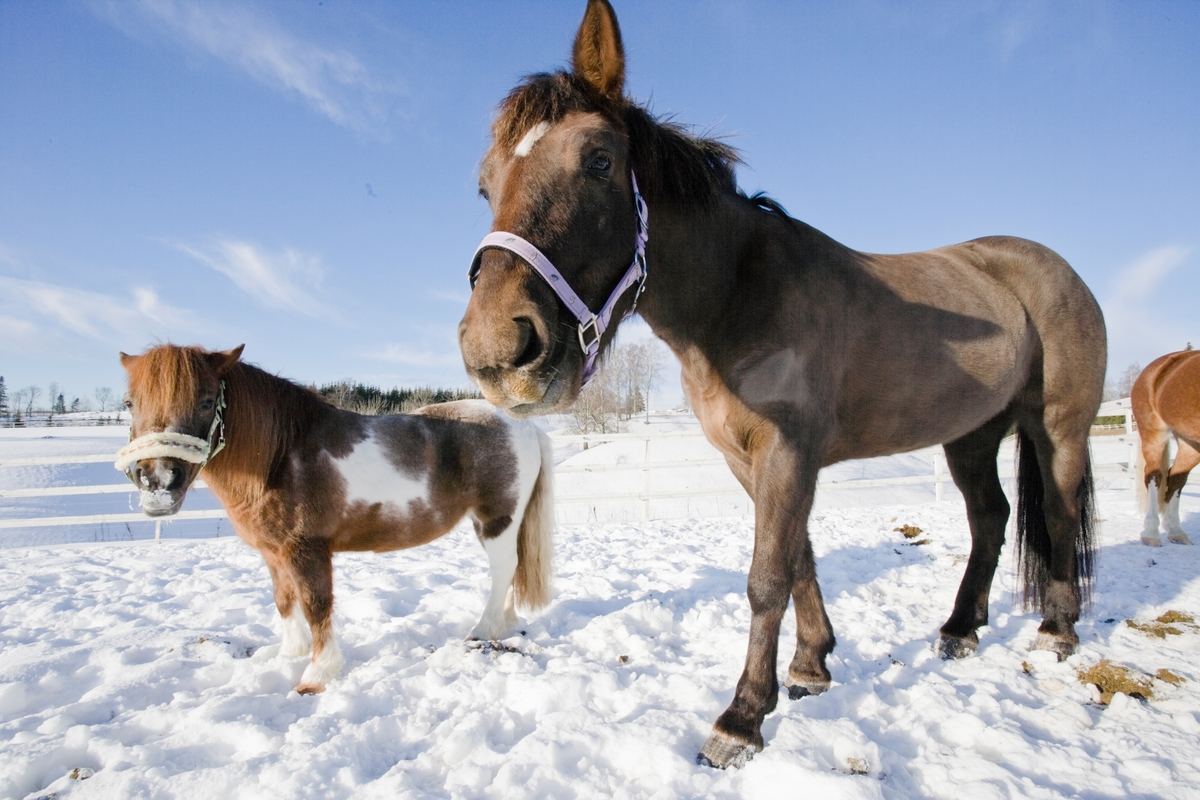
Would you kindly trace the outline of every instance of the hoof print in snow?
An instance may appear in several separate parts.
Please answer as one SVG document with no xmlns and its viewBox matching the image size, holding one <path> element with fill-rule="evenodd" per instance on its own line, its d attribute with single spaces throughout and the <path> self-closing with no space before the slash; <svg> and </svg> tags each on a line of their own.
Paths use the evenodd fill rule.
<svg viewBox="0 0 1200 800">
<path fill-rule="evenodd" d="M 739 768 L 745 765 L 761 748 L 746 743 L 722 733 L 714 731 L 696 758 L 696 764 L 719 769 Z"/>
<path fill-rule="evenodd" d="M 978 641 L 960 637 L 941 635 L 938 640 L 936 646 L 936 651 L 939 657 L 944 660 L 955 660 L 969 657 L 975 654 L 978 648 Z"/>
</svg>

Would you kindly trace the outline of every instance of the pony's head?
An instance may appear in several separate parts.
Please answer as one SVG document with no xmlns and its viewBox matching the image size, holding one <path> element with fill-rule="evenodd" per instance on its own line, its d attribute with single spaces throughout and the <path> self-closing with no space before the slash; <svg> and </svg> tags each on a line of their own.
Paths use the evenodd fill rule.
<svg viewBox="0 0 1200 800">
<path fill-rule="evenodd" d="M 492 128 L 493 140 L 479 168 L 479 190 L 493 211 L 493 230 L 515 235 L 541 252 L 578 298 L 577 310 L 598 312 L 632 263 L 638 234 L 629 138 L 623 121 L 624 54 L 615 16 L 606 0 L 590 0 L 574 49 L 572 71 L 530 76 L 504 99 Z M 501 245 L 480 251 L 472 268 L 473 293 L 458 333 L 466 370 L 490 402 L 519 417 L 549 412 L 571 403 L 580 391 L 584 359 L 579 320 L 528 260 Z M 636 288 L 619 298 L 614 321 L 634 302 Z M 615 331 L 615 324 L 592 346 L 606 349 Z"/>
<path fill-rule="evenodd" d="M 130 444 L 118 454 L 117 467 L 125 471 L 138 487 L 144 512 L 150 516 L 172 515 L 178 511 L 189 487 L 213 453 L 223 435 L 220 413 L 223 400 L 222 377 L 240 358 L 244 345 L 222 352 L 210 352 L 197 347 L 182 347 L 168 344 L 154 347 L 139 355 L 120 354 L 121 362 L 128 374 L 128 390 L 124 401 L 131 414 Z"/>
</svg>

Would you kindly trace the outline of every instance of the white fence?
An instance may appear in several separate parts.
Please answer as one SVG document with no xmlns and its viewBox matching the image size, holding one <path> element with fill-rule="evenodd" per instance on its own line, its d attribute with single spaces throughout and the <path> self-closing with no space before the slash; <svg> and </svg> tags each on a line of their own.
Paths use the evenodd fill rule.
<svg viewBox="0 0 1200 800">
<path fill-rule="evenodd" d="M 643 443 L 640 462 L 562 464 L 555 468 L 557 476 L 596 475 L 597 481 L 590 482 L 585 493 L 562 493 L 556 498 L 561 522 L 571 506 L 621 503 L 635 505 L 640 519 L 650 519 L 652 501 L 728 498 L 728 506 L 743 513 L 752 513 L 752 503 L 725 465 L 724 459 L 708 444 L 699 449 L 709 451 L 703 457 L 669 460 L 650 460 L 651 443 L 674 439 L 700 439 L 704 436 L 696 425 L 694 430 L 665 432 L 627 433 L 551 437 L 557 448 L 583 444 L 587 446 L 618 442 Z M 841 480 L 823 479 L 818 483 L 819 492 L 933 484 L 936 501 L 944 498 L 944 485 L 952 481 L 944 465 L 944 457 L 938 448 L 923 452 L 929 459 L 930 473 L 895 477 Z M 142 513 L 130 513 L 32 517 L 0 519 L 0 531 L 27 528 L 48 528 L 87 525 L 119 525 L 150 522 Z M 1138 476 L 1131 475 L 1138 445 L 1127 398 L 1102 405 L 1101 416 L 1126 415 L 1126 435 L 1098 437 L 1109 444 L 1127 443 L 1128 453 L 1122 460 L 1096 463 L 1096 473 L 1112 478 L 1129 477 L 1132 489 Z M 40 488 L 0 489 L 0 498 L 29 498 L 79 495 L 132 494 L 136 489 L 129 481 L 112 484 Z M 651 490 L 652 476 L 669 471 L 673 476 L 704 468 L 723 477 L 717 486 Z M 0 459 L 0 468 L 47 466 L 112 462 L 113 455 L 93 455 Z M 172 517 L 155 520 L 155 538 L 160 538 L 164 522 L 227 518 L 224 509 L 182 511 Z M 640 489 L 603 492 L 604 474 L 617 472 L 640 473 Z M 1012 478 L 1011 464 L 1001 469 L 1001 478 Z M 196 488 L 205 488 L 201 480 Z M 658 516 L 680 516 L 667 513 Z"/>
</svg>

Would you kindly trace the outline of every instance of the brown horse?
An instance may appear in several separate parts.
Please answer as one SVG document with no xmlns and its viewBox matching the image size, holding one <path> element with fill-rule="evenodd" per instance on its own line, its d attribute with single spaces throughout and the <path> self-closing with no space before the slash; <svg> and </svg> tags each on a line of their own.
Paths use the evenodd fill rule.
<svg viewBox="0 0 1200 800">
<path fill-rule="evenodd" d="M 191 484 L 200 473 L 225 507 L 240 538 L 261 552 L 273 579 L 275 603 L 283 619 L 283 656 L 313 655 L 296 690 L 303 694 L 321 692 L 344 664 L 332 628 L 333 584 L 332 553 L 340 551 L 387 551 L 423 545 L 445 534 L 468 515 L 488 556 L 492 580 L 491 595 L 471 638 L 499 639 L 517 623 L 513 598 L 535 609 L 548 603 L 552 548 L 553 497 L 551 452 L 548 438 L 529 423 L 509 421 L 483 401 L 463 401 L 425 407 L 411 414 L 369 417 L 338 409 L 312 391 L 240 361 L 241 346 L 225 353 L 163 344 L 139 356 L 121 355 L 130 387 L 125 401 L 132 414 L 131 443 L 118 454 L 117 467 L 126 471 L 139 489 L 144 512 L 153 517 L 177 513 Z"/>
<path fill-rule="evenodd" d="M 1188 350 L 1167 354 L 1153 361 L 1137 378 L 1131 391 L 1131 405 L 1141 441 L 1140 463 L 1144 466 L 1144 485 L 1147 491 L 1145 523 L 1141 538 L 1149 546 L 1162 546 L 1159 530 L 1159 510 L 1163 509 L 1164 524 L 1169 541 L 1181 544 L 1192 544 L 1180 524 L 1179 501 L 1190 471 L 1200 464 L 1200 351 Z M 1174 437 L 1178 451 L 1172 461 L 1169 454 L 1170 439 Z"/>
<path fill-rule="evenodd" d="M 779 629 L 790 598 L 796 606 L 797 644 L 785 681 L 793 698 L 826 690 L 831 680 L 825 661 L 835 642 L 818 585 L 807 525 L 820 468 L 840 461 L 895 453 L 943 443 L 952 476 L 966 500 L 973 547 L 952 614 L 941 630 L 939 653 L 948 658 L 975 651 L 1010 511 L 995 463 L 1000 442 L 1015 425 L 1021 446 L 1017 519 L 1027 597 L 1045 612 L 1034 646 L 1067 655 L 1078 646 L 1074 628 L 1091 574 L 1092 530 L 1088 433 L 1101 399 L 1106 357 L 1104 318 L 1091 293 L 1063 259 L 1040 244 L 996 236 L 920 253 L 884 256 L 855 252 L 786 214 L 776 202 L 737 191 L 732 149 L 656 119 L 624 95 L 624 52 L 614 11 L 605 0 L 590 0 L 574 45 L 572 70 L 530 76 L 503 100 L 480 171 L 480 191 L 490 204 L 496 231 L 484 240 L 470 272 L 475 288 L 458 333 L 467 371 L 489 400 L 518 418 L 562 409 L 574 400 L 595 352 L 609 346 L 619 318 L 634 306 L 682 362 L 684 387 L 706 434 L 755 502 L 756 538 L 747 587 L 752 616 L 746 663 L 732 703 L 718 719 L 700 756 L 719 767 L 740 763 L 762 747 L 761 720 L 776 706 Z"/>
</svg>

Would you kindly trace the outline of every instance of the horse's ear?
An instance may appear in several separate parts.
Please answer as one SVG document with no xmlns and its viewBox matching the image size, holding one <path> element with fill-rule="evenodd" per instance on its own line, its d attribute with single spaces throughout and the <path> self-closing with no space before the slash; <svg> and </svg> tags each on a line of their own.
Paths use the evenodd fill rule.
<svg viewBox="0 0 1200 800">
<path fill-rule="evenodd" d="M 119 355 L 122 366 L 128 371 L 132 369 L 133 365 L 140 359 L 140 356 L 133 356 L 120 351 Z"/>
<path fill-rule="evenodd" d="M 207 354 L 211 365 L 218 376 L 222 376 L 226 372 L 239 360 L 244 348 L 244 343 L 234 348 L 226 351 L 214 352 Z"/>
<path fill-rule="evenodd" d="M 624 52 L 620 32 L 615 13 L 607 0 L 589 0 L 586 12 L 574 43 L 572 68 L 575 74 L 585 79 L 605 97 L 611 100 L 620 99 L 624 89 Z"/>
</svg>

